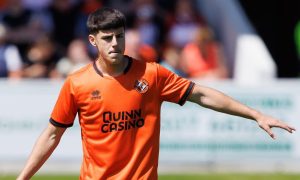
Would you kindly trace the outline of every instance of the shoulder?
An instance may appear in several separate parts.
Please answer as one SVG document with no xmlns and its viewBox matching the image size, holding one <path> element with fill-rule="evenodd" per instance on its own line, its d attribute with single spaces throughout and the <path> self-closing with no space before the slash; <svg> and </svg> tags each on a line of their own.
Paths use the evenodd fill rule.
<svg viewBox="0 0 300 180">
<path fill-rule="evenodd" d="M 137 60 L 133 58 L 132 59 L 132 68 L 134 68 L 134 71 L 138 72 L 142 72 L 147 74 L 148 73 L 153 73 L 157 74 L 158 70 L 159 72 L 160 66 L 158 63 L 154 62 L 146 62 L 142 60 Z"/>
<path fill-rule="evenodd" d="M 93 71 L 91 71 L 93 67 L 93 63 L 90 63 L 86 65 L 77 70 L 67 76 L 69 77 L 67 78 L 71 78 L 71 79 L 83 77 L 88 75 Z"/>
<path fill-rule="evenodd" d="M 86 65 L 72 73 L 68 75 L 66 80 L 69 81 L 71 81 L 73 85 L 78 84 L 80 84 L 88 82 L 89 80 L 93 75 L 93 63 L 90 63 Z"/>
</svg>

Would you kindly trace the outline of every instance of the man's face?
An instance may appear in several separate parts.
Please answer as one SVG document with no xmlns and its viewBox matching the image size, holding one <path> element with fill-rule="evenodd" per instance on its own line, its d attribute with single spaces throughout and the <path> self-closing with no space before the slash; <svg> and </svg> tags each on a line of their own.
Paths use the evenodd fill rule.
<svg viewBox="0 0 300 180">
<path fill-rule="evenodd" d="M 120 28 L 109 30 L 103 30 L 99 31 L 99 33 L 95 35 L 89 35 L 89 39 L 92 45 L 96 46 L 98 50 L 99 54 L 99 59 L 111 64 L 117 64 L 121 62 L 122 60 L 125 49 L 125 34 L 124 29 L 125 28 L 121 27 Z"/>
</svg>

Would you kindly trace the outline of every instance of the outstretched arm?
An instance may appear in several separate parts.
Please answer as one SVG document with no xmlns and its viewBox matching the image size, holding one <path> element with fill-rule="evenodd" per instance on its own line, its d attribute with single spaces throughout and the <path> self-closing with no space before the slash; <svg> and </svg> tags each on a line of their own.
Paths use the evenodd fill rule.
<svg viewBox="0 0 300 180">
<path fill-rule="evenodd" d="M 35 174 L 48 158 L 52 153 L 57 146 L 61 138 L 61 137 L 65 131 L 65 128 L 56 127 L 49 123 L 48 127 L 44 130 L 34 146 L 34 147 L 24 168 L 17 179 L 20 180 L 25 180 L 29 179 Z"/>
<path fill-rule="evenodd" d="M 218 111 L 224 113 L 242 117 L 254 120 L 258 123 L 259 127 L 266 131 L 274 140 L 275 136 L 270 128 L 275 127 L 284 129 L 291 133 L 296 129 L 281 121 L 270 116 L 265 115 L 245 105 L 218 91 L 214 89 L 198 85 L 195 85 L 194 89 L 189 96 L 187 100 L 198 104 L 204 107 Z"/>
</svg>

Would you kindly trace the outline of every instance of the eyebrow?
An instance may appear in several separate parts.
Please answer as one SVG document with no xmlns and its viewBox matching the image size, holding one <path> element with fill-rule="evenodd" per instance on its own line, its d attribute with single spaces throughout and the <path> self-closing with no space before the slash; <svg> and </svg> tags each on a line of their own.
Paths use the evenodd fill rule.
<svg viewBox="0 0 300 180">
<path fill-rule="evenodd" d="M 120 36 L 118 35 L 122 35 L 126 34 L 123 32 L 118 33 L 114 34 L 114 33 L 109 34 L 105 34 L 100 38 L 108 38 L 114 36 L 112 35 Z"/>
</svg>

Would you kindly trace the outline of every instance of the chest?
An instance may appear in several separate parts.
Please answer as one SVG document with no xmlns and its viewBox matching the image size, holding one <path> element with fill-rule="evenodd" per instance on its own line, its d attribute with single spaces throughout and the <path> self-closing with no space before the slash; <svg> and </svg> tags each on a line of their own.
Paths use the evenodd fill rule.
<svg viewBox="0 0 300 180">
<path fill-rule="evenodd" d="M 106 112 L 108 111 L 113 112 L 130 111 L 139 109 L 143 106 L 149 102 L 153 102 L 157 98 L 157 94 L 155 88 L 155 84 L 154 79 L 147 77 L 142 77 L 138 78 L 121 78 L 111 79 L 105 78 L 94 82 L 87 87 L 82 87 L 83 89 L 79 91 L 80 93 L 77 100 L 77 103 L 79 107 L 79 111 L 82 113 L 87 113 Z"/>
</svg>

